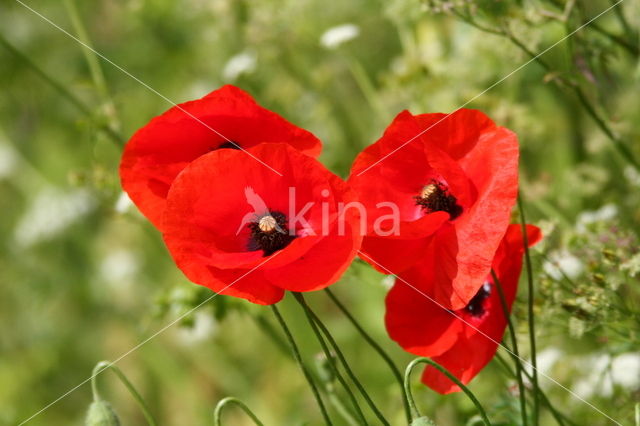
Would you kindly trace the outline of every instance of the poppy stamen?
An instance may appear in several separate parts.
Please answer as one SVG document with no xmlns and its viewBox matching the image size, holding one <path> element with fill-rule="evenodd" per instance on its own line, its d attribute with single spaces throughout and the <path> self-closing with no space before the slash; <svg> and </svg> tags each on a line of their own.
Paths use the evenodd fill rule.
<svg viewBox="0 0 640 426">
<path fill-rule="evenodd" d="M 217 147 L 212 149 L 212 150 L 223 149 L 231 149 L 240 150 L 241 148 L 238 142 L 230 140 L 227 140 L 227 141 L 223 143 Z"/>
<path fill-rule="evenodd" d="M 457 199 L 449 193 L 448 188 L 443 184 L 432 179 L 432 182 L 424 186 L 420 194 L 415 197 L 416 202 L 426 213 L 430 213 L 438 211 L 444 211 L 450 214 L 452 220 L 458 217 L 462 212 L 462 207 L 457 204 Z"/>
<path fill-rule="evenodd" d="M 490 296 L 491 292 L 491 283 L 488 281 L 483 284 L 474 297 L 472 298 L 464 309 L 469 314 L 474 317 L 481 317 L 485 312 L 484 301 Z"/>
<path fill-rule="evenodd" d="M 249 240 L 249 251 L 263 250 L 265 256 L 269 256 L 277 251 L 285 248 L 295 237 L 288 232 L 287 220 L 286 215 L 280 212 L 274 211 L 260 216 L 258 220 L 248 224 L 248 226 L 251 232 Z"/>
</svg>

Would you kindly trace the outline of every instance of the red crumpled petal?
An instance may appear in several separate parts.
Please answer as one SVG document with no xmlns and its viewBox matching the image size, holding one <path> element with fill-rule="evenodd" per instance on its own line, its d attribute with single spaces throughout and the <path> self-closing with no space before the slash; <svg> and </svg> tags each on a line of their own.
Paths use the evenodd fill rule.
<svg viewBox="0 0 640 426">
<path fill-rule="evenodd" d="M 218 150 L 200 157 L 183 170 L 175 180 L 168 195 L 162 230 L 165 242 L 177 265 L 191 281 L 219 291 L 221 286 L 249 271 L 261 279 L 244 279 L 245 284 L 237 290 L 230 290 L 225 293 L 266 305 L 281 296 L 281 290 L 310 291 L 325 287 L 336 281 L 354 258 L 362 240 L 358 210 L 348 210 L 341 220 L 340 205 L 355 201 L 355 195 L 344 182 L 330 172 L 316 160 L 294 149 L 289 144 L 261 144 L 249 149 L 249 153 L 262 161 L 268 161 L 282 176 L 264 167 L 259 161 L 238 150 Z M 268 256 L 261 250 L 250 251 L 250 231 L 246 219 L 253 220 L 267 212 L 281 212 L 289 218 L 289 226 L 293 226 L 292 215 L 303 212 L 308 224 L 298 223 L 294 230 L 297 237 L 285 247 Z M 291 188 L 295 190 L 295 209 L 291 212 L 289 206 Z M 345 228 L 344 236 L 340 231 L 343 223 Z M 256 206 L 266 211 L 255 212 Z"/>
<path fill-rule="evenodd" d="M 163 213 L 169 188 L 176 176 L 192 161 L 227 142 L 226 137 L 246 149 L 264 142 L 287 143 L 308 155 L 317 157 L 321 150 L 321 142 L 309 132 L 290 123 L 278 115 L 260 106 L 245 92 L 228 84 L 198 100 L 183 103 L 154 118 L 134 134 L 125 147 L 120 167 L 121 182 L 124 189 L 143 214 L 157 227 L 161 227 Z"/>
<path fill-rule="evenodd" d="M 515 134 L 494 124 L 488 117 L 479 111 L 462 109 L 449 115 L 439 114 L 426 114 L 414 116 L 405 110 L 397 116 L 379 141 L 363 151 L 354 162 L 349 180 L 367 209 L 368 223 L 367 234 L 363 243 L 363 258 L 380 271 L 390 270 L 395 274 L 401 274 L 418 262 L 430 264 L 432 268 L 413 284 L 422 288 L 422 281 L 436 281 L 434 296 L 438 302 L 450 309 L 463 308 L 475 294 L 489 270 L 494 255 L 508 224 L 517 193 L 518 177 L 518 146 Z M 438 224 L 424 218 L 436 213 L 426 214 L 414 199 L 432 179 L 446 186 L 463 212 L 456 218 Z M 398 205 L 402 222 L 399 235 L 382 236 L 375 232 L 374 222 L 381 214 L 377 204 L 388 200 Z M 425 241 L 414 241 L 420 237 Z"/>
<path fill-rule="evenodd" d="M 461 329 L 454 344 L 445 351 L 422 350 L 420 354 L 431 357 L 458 378 L 462 383 L 467 384 L 488 364 L 493 357 L 503 336 L 507 323 L 502 309 L 498 291 L 494 286 L 484 305 L 485 314 L 479 318 L 473 316 L 462 310 L 456 311 L 457 318 L 450 314 L 449 318 L 442 321 L 460 324 Z M 493 260 L 493 268 L 501 283 L 509 311 L 515 299 L 521 271 L 524 251 L 521 225 L 510 225 Z M 459 387 L 451 382 L 446 376 L 430 365 L 425 370 L 422 377 L 423 383 L 440 393 L 444 394 L 459 391 Z M 529 246 L 536 244 L 541 238 L 540 230 L 536 226 L 526 225 Z M 417 333 L 426 325 L 414 322 L 406 327 L 404 334 Z M 412 309 L 422 311 L 435 309 L 433 302 L 423 301 L 423 305 Z M 450 345 L 451 337 L 442 335 L 441 344 Z M 492 281 L 491 277 L 487 276 L 485 281 Z M 402 312 L 405 316 L 411 313 Z"/>
</svg>

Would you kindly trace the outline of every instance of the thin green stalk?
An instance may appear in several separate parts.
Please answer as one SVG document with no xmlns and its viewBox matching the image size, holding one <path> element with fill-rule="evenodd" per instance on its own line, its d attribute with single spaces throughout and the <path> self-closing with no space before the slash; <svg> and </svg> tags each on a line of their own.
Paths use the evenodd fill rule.
<svg viewBox="0 0 640 426">
<path fill-rule="evenodd" d="M 632 56 L 638 56 L 640 53 L 639 47 L 635 45 L 630 43 L 622 37 L 621 37 L 606 30 L 596 23 L 591 23 L 590 26 L 597 32 L 605 36 L 629 52 Z"/>
<path fill-rule="evenodd" d="M 593 105 L 589 101 L 583 90 L 579 86 L 574 84 L 572 87 L 578 99 L 588 113 L 600 128 L 612 142 L 624 159 L 628 162 L 638 171 L 640 171 L 640 165 L 629 148 L 618 138 L 605 121 L 598 113 Z"/>
<path fill-rule="evenodd" d="M 114 103 L 108 89 L 105 77 L 101 67 L 99 59 L 92 47 L 92 43 L 86 30 L 76 6 L 75 0 L 63 0 L 73 26 L 78 38 L 83 45 L 83 54 L 88 65 L 91 76 L 95 87 L 105 107 L 105 113 L 110 120 L 115 128 L 119 128 L 120 124 L 117 115 Z"/>
<path fill-rule="evenodd" d="M 538 424 L 538 415 L 539 407 L 538 392 L 539 388 L 537 366 L 537 356 L 535 330 L 534 301 L 535 295 L 534 290 L 533 277 L 531 261 L 529 250 L 529 244 L 527 231 L 525 214 L 522 201 L 522 197 L 518 194 L 517 202 L 520 215 L 523 244 L 527 274 L 528 302 L 528 324 L 532 365 L 532 382 L 534 390 L 534 425 Z"/>
<path fill-rule="evenodd" d="M 144 415 L 147 422 L 150 426 L 157 426 L 157 424 L 144 400 L 132 384 L 121 371 L 121 370 L 112 363 L 108 361 L 100 361 L 94 368 L 92 373 L 91 384 L 94 401 L 98 401 L 102 399 L 97 388 L 96 378 L 103 370 L 110 369 L 115 373 L 134 398 L 140 407 Z"/>
<path fill-rule="evenodd" d="M 329 400 L 336 410 L 342 417 L 345 421 L 345 422 L 351 426 L 357 426 L 363 423 L 356 421 L 351 412 L 345 406 L 342 402 L 341 399 L 330 386 L 326 386 L 325 390 L 329 399 Z"/>
<path fill-rule="evenodd" d="M 0 35 L 0 44 L 20 61 L 23 63 L 48 84 L 65 99 L 75 106 L 79 111 L 90 119 L 94 119 L 94 114 L 91 109 L 72 93 L 68 90 L 60 83 L 52 78 L 40 68 L 28 57 L 21 52 L 10 43 L 6 39 Z M 98 129 L 102 131 L 114 142 L 121 147 L 124 143 L 123 137 L 109 126 L 103 123 L 97 123 Z"/>
<path fill-rule="evenodd" d="M 515 330 L 510 315 L 503 289 L 497 276 L 492 268 L 491 272 L 494 282 L 498 291 L 504 316 L 505 316 L 512 341 L 512 351 L 510 351 L 516 368 L 517 376 L 517 380 L 519 391 L 519 396 L 523 425 L 527 425 L 526 401 L 525 388 L 522 373 L 523 368 L 520 359 Z"/>
<path fill-rule="evenodd" d="M 345 390 L 360 420 L 361 424 L 366 425 L 367 422 L 354 394 L 337 367 L 335 357 L 330 351 L 317 325 L 309 311 L 309 309 L 299 293 L 294 293 L 295 298 L 300 305 L 317 339 L 320 344 L 330 366 L 334 374 Z"/>
<path fill-rule="evenodd" d="M 571 88 L 589 116 L 591 117 L 600 129 L 611 141 L 619 154 L 638 171 L 640 171 L 640 164 L 635 158 L 631 150 L 620 140 L 609 126 L 604 118 L 602 118 L 579 85 L 560 76 L 556 76 L 553 80 L 556 84 Z M 551 66 L 544 61 L 539 54 L 532 51 L 519 39 L 512 32 L 507 25 L 503 25 L 501 30 L 496 30 L 485 27 L 457 11 L 453 11 L 459 18 L 480 30 L 489 33 L 505 37 L 508 39 L 545 69 L 549 74 L 552 70 Z"/>
<path fill-rule="evenodd" d="M 270 322 L 262 315 L 249 315 L 256 323 L 258 327 L 268 336 L 271 341 L 275 343 L 279 350 L 280 350 L 287 355 L 291 355 L 290 348 L 288 344 L 281 336 L 276 330 Z"/>
<path fill-rule="evenodd" d="M 604 118 L 602 118 L 594 106 L 590 101 L 582 89 L 576 82 L 565 79 L 560 76 L 556 76 L 553 80 L 556 84 L 562 85 L 571 88 L 574 92 L 578 100 L 582 105 L 588 114 L 593 120 L 604 134 L 608 137 L 621 156 L 637 170 L 640 171 L 640 164 L 635 158 L 631 150 L 620 140 L 609 126 Z M 505 26 L 503 33 L 511 42 L 517 46 L 544 68 L 548 73 L 552 72 L 552 68 L 537 54 L 532 51 Z"/>
<path fill-rule="evenodd" d="M 606 30 L 595 21 L 591 21 L 588 25 L 588 27 L 605 36 L 625 49 L 632 55 L 637 56 L 640 51 L 637 46 L 630 43 L 621 36 L 612 33 Z M 552 0 L 552 3 L 557 7 L 564 10 L 562 17 L 562 22 L 567 22 L 571 10 L 567 10 L 567 5 L 560 0 Z M 584 25 L 587 21 L 583 19 L 580 25 Z M 619 6 L 615 8 L 616 13 L 618 13 Z M 615 0 L 611 1 L 615 3 Z"/>
<path fill-rule="evenodd" d="M 404 391 L 403 382 L 403 377 L 400 371 L 391 358 L 384 350 L 364 329 L 349 311 L 340 301 L 328 287 L 325 290 L 329 297 L 347 318 L 366 341 L 381 357 L 390 368 L 394 376 L 400 385 L 402 390 Z M 403 397 L 403 405 L 408 423 L 411 419 L 411 413 L 406 398 Z"/>
<path fill-rule="evenodd" d="M 383 414 L 382 414 L 352 370 L 342 352 L 339 346 L 327 328 L 308 305 L 301 293 L 294 293 L 294 295 L 298 301 L 309 313 L 315 322 L 320 328 L 328 340 L 350 379 L 351 379 L 358 389 L 371 409 L 382 424 L 388 426 L 389 424 Z"/>
<path fill-rule="evenodd" d="M 539 390 L 540 396 L 543 402 L 547 407 L 556 421 L 560 426 L 565 426 L 566 422 L 562 419 L 567 417 L 560 412 L 553 406 L 548 398 L 544 392 L 540 388 Z M 512 378 L 516 379 L 516 374 L 510 367 L 505 359 L 498 353 L 496 353 L 495 358 L 499 363 L 508 373 Z M 523 370 L 524 375 L 531 380 L 531 375 L 525 370 Z"/>
<path fill-rule="evenodd" d="M 623 11 L 622 6 L 618 0 L 610 0 L 610 3 L 614 6 L 613 10 L 624 32 L 631 38 L 635 38 L 635 32 L 632 27 L 627 20 L 625 16 Z"/>
<path fill-rule="evenodd" d="M 219 402 L 216 407 L 214 413 L 214 426 L 222 426 L 221 417 L 222 411 L 225 406 L 229 404 L 235 404 L 243 410 L 253 421 L 257 426 L 264 426 L 257 416 L 253 413 L 251 409 L 239 399 L 232 397 L 226 397 Z"/>
<path fill-rule="evenodd" d="M 487 426 L 491 426 L 491 423 L 484 409 L 479 401 L 473 393 L 456 377 L 445 368 L 433 360 L 426 358 L 416 358 L 408 365 L 405 374 L 404 384 L 405 390 L 409 404 L 416 417 L 420 417 L 421 416 L 413 398 L 410 387 L 410 376 L 412 371 L 415 366 L 422 363 L 430 365 L 435 368 L 446 376 L 459 387 L 466 394 L 476 407 L 482 419 Z"/>
<path fill-rule="evenodd" d="M 384 104 L 380 99 L 374 86 L 362 65 L 357 60 L 347 56 L 346 60 L 349 70 L 352 75 L 354 80 L 360 89 L 368 103 L 381 119 L 386 122 L 389 118 L 389 114 Z"/>
<path fill-rule="evenodd" d="M 303 373 L 313 393 L 321 412 L 326 425 L 332 425 L 332 423 L 325 406 L 320 395 L 317 387 L 313 380 L 313 379 L 307 368 L 303 362 L 299 350 L 287 325 L 275 304 L 270 306 L 271 307 L 275 317 L 283 330 L 290 345 L 295 359 Z"/>
</svg>

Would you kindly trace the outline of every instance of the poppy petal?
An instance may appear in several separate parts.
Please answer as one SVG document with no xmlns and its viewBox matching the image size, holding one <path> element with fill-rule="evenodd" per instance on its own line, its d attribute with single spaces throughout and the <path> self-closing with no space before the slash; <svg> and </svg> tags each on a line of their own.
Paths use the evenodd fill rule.
<svg viewBox="0 0 640 426">
<path fill-rule="evenodd" d="M 293 125 L 278 115 L 260 106 L 245 92 L 233 86 L 227 85 L 198 100 L 187 102 L 173 107 L 163 114 L 153 119 L 145 126 L 136 132 L 125 147 L 120 167 L 120 174 L 123 188 L 140 210 L 156 227 L 160 228 L 167 195 L 173 180 L 190 162 L 203 155 L 222 146 L 226 143 L 233 147 L 229 140 L 245 149 L 264 142 L 288 143 L 308 155 L 318 156 L 321 149 L 321 142 L 309 132 Z"/>
</svg>

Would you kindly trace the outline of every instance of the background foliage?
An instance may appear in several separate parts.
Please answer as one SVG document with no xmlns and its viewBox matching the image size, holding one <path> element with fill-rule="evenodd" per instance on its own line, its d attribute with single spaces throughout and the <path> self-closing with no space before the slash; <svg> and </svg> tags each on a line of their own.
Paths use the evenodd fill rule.
<svg viewBox="0 0 640 426">
<path fill-rule="evenodd" d="M 125 138 L 171 105 L 137 81 L 90 52 L 14 0 L 0 2 L 0 282 L 0 424 L 17 424 L 88 377 L 98 360 L 117 358 L 210 294 L 191 284 L 176 269 L 154 229 L 122 198 L 117 171 L 121 148 L 113 139 Z M 105 56 L 175 103 L 202 96 L 226 82 L 236 84 L 252 93 L 260 103 L 315 133 L 325 143 L 322 162 L 344 178 L 356 153 L 377 138 L 395 114 L 406 107 L 415 113 L 452 111 L 504 77 L 611 5 L 606 0 L 346 1 L 298 0 L 251 2 L 244 0 L 98 0 L 87 2 L 31 0 L 28 5 L 94 47 Z M 640 159 L 638 22 L 640 2 L 628 0 L 469 103 L 519 134 L 521 145 L 521 186 L 529 219 L 544 228 L 547 240 L 532 253 L 538 293 L 535 306 L 541 369 L 625 425 L 633 422 L 633 404 L 640 399 L 638 241 L 640 171 L 632 165 Z M 301 375 L 273 331 L 275 323 L 267 310 L 221 296 L 118 362 L 165 425 L 210 424 L 215 402 L 229 394 L 243 399 L 268 424 L 318 424 L 320 417 Z M 374 398 L 397 425 L 402 423 L 400 391 L 383 363 L 377 359 L 322 292 L 308 297 L 332 330 Z M 333 290 L 403 367 L 410 359 L 387 338 L 383 326 L 383 300 L 389 280 L 357 261 Z M 519 423 L 514 383 L 494 361 L 470 385 L 494 419 L 510 425 Z M 474 408 L 463 395 L 442 397 L 416 384 L 417 401 L 438 424 L 462 424 L 475 416 Z M 87 383 L 31 421 L 35 425 L 81 424 L 92 397 Z M 578 424 L 608 424 L 605 418 L 543 377 L 541 383 L 554 404 Z M 133 400 L 111 373 L 100 376 L 100 386 L 126 425 L 145 421 Z M 308 361 L 320 351 L 298 308 L 288 297 L 282 307 Z M 525 292 L 514 309 L 521 345 L 527 351 Z M 343 42 L 325 31 L 346 23 L 358 35 Z M 229 424 L 248 424 L 242 415 L 230 409 L 225 418 Z"/>
</svg>

